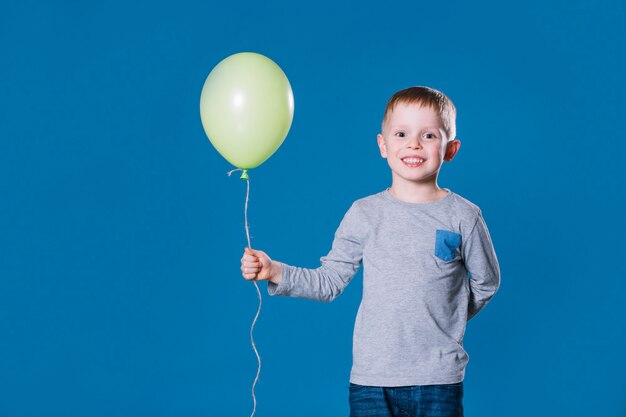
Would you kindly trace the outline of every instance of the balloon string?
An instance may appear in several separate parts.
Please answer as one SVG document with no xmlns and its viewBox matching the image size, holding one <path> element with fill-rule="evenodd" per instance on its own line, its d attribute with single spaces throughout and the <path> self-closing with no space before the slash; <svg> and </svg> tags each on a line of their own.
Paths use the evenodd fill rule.
<svg viewBox="0 0 626 417">
<path fill-rule="evenodd" d="M 251 416 L 252 417 L 254 416 L 256 408 L 256 398 L 254 392 L 254 388 L 258 380 L 261 368 L 261 360 L 255 345 L 253 335 L 253 330 L 256 322 L 261 310 L 262 300 L 261 294 L 257 282 L 253 281 L 256 288 L 259 299 L 259 306 L 250 330 L 250 336 L 253 348 L 258 360 L 258 368 L 256 376 L 252 385 L 253 409 Z M 247 216 L 248 203 L 249 199 L 250 183 L 249 178 L 245 169 L 235 169 L 226 173 L 230 176 L 234 171 L 242 171 L 241 179 L 246 181 L 247 185 L 247 189 L 244 213 L 246 234 L 247 238 L 248 246 L 251 249 L 250 237 L 249 232 Z"/>
</svg>

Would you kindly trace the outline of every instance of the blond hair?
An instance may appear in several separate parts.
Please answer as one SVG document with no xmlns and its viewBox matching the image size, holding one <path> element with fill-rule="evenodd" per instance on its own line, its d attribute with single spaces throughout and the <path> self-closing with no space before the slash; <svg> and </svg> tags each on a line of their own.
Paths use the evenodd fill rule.
<svg viewBox="0 0 626 417">
<path fill-rule="evenodd" d="M 415 104 L 433 109 L 439 113 L 443 127 L 449 140 L 455 139 L 456 135 L 456 108 L 452 101 L 447 96 L 441 92 L 432 88 L 424 86 L 414 86 L 398 91 L 388 100 L 383 117 L 382 127 L 388 119 L 389 113 L 393 110 L 398 103 L 409 104 Z"/>
</svg>

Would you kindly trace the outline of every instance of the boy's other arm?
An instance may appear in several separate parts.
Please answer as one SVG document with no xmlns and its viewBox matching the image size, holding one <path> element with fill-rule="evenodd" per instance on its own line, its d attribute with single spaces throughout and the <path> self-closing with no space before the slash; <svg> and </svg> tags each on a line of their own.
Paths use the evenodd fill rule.
<svg viewBox="0 0 626 417">
<path fill-rule="evenodd" d="M 500 272 L 499 265 L 489 232 L 481 213 L 479 210 L 475 225 L 466 241 L 462 243 L 463 249 L 463 256 L 466 268 L 469 273 L 469 278 L 470 296 L 468 308 L 468 321 L 476 315 L 490 300 L 497 291 L 500 285 Z"/>
<path fill-rule="evenodd" d="M 270 296 L 279 295 L 311 299 L 317 301 L 330 302 L 342 293 L 360 267 L 362 259 L 362 241 L 363 223 L 359 216 L 358 209 L 354 203 L 344 216 L 334 236 L 331 249 L 327 255 L 320 258 L 321 266 L 315 269 L 303 268 L 280 263 L 280 271 L 276 279 L 271 279 L 268 283 L 268 292 Z"/>
</svg>

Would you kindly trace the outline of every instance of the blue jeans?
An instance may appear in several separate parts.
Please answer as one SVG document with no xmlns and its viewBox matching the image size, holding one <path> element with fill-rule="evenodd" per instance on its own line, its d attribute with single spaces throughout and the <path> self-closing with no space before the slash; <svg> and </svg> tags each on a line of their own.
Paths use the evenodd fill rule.
<svg viewBox="0 0 626 417">
<path fill-rule="evenodd" d="M 386 387 L 366 386 L 350 383 L 349 389 L 350 417 L 463 417 L 463 407 L 462 403 L 463 391 L 463 381 L 454 384 L 422 385 L 395 387 Z"/>
</svg>

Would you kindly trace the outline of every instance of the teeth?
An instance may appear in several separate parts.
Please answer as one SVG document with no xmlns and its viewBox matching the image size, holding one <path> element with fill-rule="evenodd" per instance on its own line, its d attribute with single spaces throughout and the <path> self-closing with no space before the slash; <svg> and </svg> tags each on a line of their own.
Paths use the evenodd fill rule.
<svg viewBox="0 0 626 417">
<path fill-rule="evenodd" d="M 402 160 L 404 161 L 411 164 L 424 162 L 424 160 L 423 159 L 411 158 L 406 158 Z"/>
</svg>

